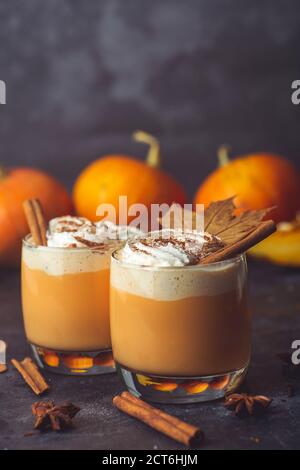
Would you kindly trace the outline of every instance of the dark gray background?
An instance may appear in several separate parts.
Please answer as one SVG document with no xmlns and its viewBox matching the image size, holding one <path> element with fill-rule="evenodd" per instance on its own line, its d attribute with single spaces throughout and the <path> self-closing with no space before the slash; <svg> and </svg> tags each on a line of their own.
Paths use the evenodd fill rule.
<svg viewBox="0 0 300 470">
<path fill-rule="evenodd" d="M 0 0 L 0 78 L 7 82 L 7 105 L 0 105 L 0 161 L 7 164 L 35 165 L 50 171 L 70 185 L 80 169 L 100 154 L 119 152 L 134 154 L 142 158 L 146 148 L 131 141 L 131 132 L 139 127 L 157 134 L 162 140 L 165 168 L 185 183 L 191 196 L 200 181 L 215 165 L 215 152 L 220 143 L 229 142 L 235 154 L 263 150 L 281 153 L 299 162 L 299 136 L 300 108 L 291 104 L 291 81 L 300 79 L 299 58 L 300 30 L 300 0 L 265 1 L 217 0 L 47 0 Z"/>
<path fill-rule="evenodd" d="M 281 153 L 299 163 L 300 146 L 299 137 L 300 107 L 291 104 L 291 81 L 300 78 L 300 0 L 247 0 L 0 0 L 0 79 L 7 81 L 7 105 L 0 105 L 0 162 L 8 164 L 36 165 L 52 172 L 70 185 L 80 169 L 97 156 L 109 152 L 128 152 L 143 158 L 145 148 L 130 141 L 131 132 L 140 127 L 158 135 L 162 140 L 165 167 L 183 181 L 192 195 L 200 181 L 215 165 L 216 148 L 225 141 L 231 143 L 235 153 L 264 150 Z M 206 448 L 299 448 L 299 422 L 300 410 L 299 389 L 292 399 L 287 398 L 286 385 L 276 353 L 289 350 L 292 339 L 299 338 L 299 276 L 297 272 L 259 264 L 250 268 L 254 318 L 254 346 L 249 378 L 250 391 L 272 396 L 273 402 L 265 419 L 239 420 L 224 409 L 221 403 L 187 407 L 166 407 L 167 411 L 200 426 L 206 434 Z M 12 366 L 0 379 L 1 397 L 7 397 L 0 418 L 0 448 L 54 448 L 172 449 L 183 448 L 111 407 L 111 396 L 121 390 L 117 376 L 110 376 L 107 380 L 83 378 L 75 382 L 59 377 L 49 377 L 51 387 L 50 398 L 58 402 L 70 399 L 82 407 L 71 433 L 59 436 L 54 433 L 30 437 L 22 435 L 33 427 L 30 406 L 34 398 Z M 0 295 L 2 330 L 9 345 L 9 356 L 20 359 L 28 353 L 21 322 L 18 273 L 0 273 Z"/>
</svg>

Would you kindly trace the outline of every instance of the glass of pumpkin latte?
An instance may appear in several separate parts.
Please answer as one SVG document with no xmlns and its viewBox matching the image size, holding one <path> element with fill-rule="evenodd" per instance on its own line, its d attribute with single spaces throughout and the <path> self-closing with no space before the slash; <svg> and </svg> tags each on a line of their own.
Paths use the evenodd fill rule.
<svg viewBox="0 0 300 470">
<path fill-rule="evenodd" d="M 247 269 L 244 254 L 228 260 L 209 264 L 201 264 L 201 259 L 220 248 L 221 239 L 207 233 L 184 233 L 171 230 L 151 233 L 137 240 L 131 240 L 112 254 L 110 308 L 112 345 L 116 367 L 126 386 L 133 394 L 155 402 L 178 403 L 204 401 L 219 398 L 238 387 L 246 372 L 250 358 L 251 340 L 250 326 L 251 322 L 247 300 Z"/>
<path fill-rule="evenodd" d="M 57 373 L 76 374 L 100 374 L 115 371 L 111 350 L 109 311 L 109 280 L 110 258 L 112 251 L 119 247 L 130 233 L 136 235 L 136 229 L 117 226 L 109 222 L 99 222 L 93 223 L 85 218 L 66 216 L 51 220 L 47 229 L 47 246 L 35 246 L 30 235 L 23 240 L 22 257 L 22 305 L 26 336 L 32 347 L 36 359 L 40 366 Z"/>
</svg>

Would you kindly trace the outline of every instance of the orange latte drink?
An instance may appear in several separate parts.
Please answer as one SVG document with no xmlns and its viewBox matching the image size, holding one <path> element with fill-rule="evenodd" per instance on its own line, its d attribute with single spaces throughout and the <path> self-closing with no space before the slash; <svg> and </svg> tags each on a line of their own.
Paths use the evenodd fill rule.
<svg viewBox="0 0 300 470">
<path fill-rule="evenodd" d="M 202 256 L 219 248 L 220 239 L 206 234 L 168 232 L 167 238 L 161 239 L 157 232 L 137 241 L 128 242 L 125 246 L 112 255 L 110 307 L 113 354 L 118 370 L 130 391 L 137 395 L 153 401 L 174 402 L 203 401 L 221 397 L 240 383 L 249 363 L 251 346 L 250 319 L 247 301 L 247 271 L 245 259 L 243 255 L 221 262 L 204 265 L 198 264 Z"/>
<path fill-rule="evenodd" d="M 108 223 L 93 223 L 83 218 L 66 216 L 66 217 L 51 220 L 47 236 L 47 246 L 35 246 L 29 236 L 24 240 L 22 254 L 22 303 L 25 329 L 27 338 L 40 365 L 59 373 L 92 374 L 104 373 L 114 371 L 114 364 L 112 359 L 109 314 L 109 281 L 110 257 L 112 250 L 122 243 L 116 235 L 122 234 L 120 228 Z"/>
</svg>

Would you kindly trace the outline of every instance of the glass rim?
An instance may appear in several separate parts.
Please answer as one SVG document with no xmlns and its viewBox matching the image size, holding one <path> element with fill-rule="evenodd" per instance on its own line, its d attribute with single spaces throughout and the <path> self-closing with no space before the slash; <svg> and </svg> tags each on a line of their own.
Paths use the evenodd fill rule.
<svg viewBox="0 0 300 470">
<path fill-rule="evenodd" d="M 61 247 L 63 246 L 58 247 L 41 245 L 35 245 L 29 241 L 31 235 L 29 232 L 22 240 L 22 245 L 32 250 L 38 250 L 39 252 L 44 251 L 51 252 L 58 251 L 60 252 L 67 251 L 68 253 L 73 252 L 86 252 L 84 251 L 97 253 L 102 255 L 109 254 L 109 250 L 105 251 L 101 251 L 101 249 L 94 247 L 87 247 L 89 246 L 81 247 Z"/>
<path fill-rule="evenodd" d="M 202 263 L 197 264 L 181 266 L 155 266 L 139 265 L 132 263 L 125 262 L 117 258 L 117 254 L 122 250 L 122 247 L 118 248 L 111 253 L 111 260 L 116 263 L 127 268 L 133 268 L 141 270 L 152 271 L 156 271 L 181 270 L 179 271 L 186 270 L 194 270 L 203 269 L 201 270 L 209 269 L 212 267 L 225 267 L 234 263 L 238 261 L 246 261 L 246 257 L 244 253 L 239 254 L 227 259 L 211 263 L 205 264 L 200 264 Z"/>
</svg>

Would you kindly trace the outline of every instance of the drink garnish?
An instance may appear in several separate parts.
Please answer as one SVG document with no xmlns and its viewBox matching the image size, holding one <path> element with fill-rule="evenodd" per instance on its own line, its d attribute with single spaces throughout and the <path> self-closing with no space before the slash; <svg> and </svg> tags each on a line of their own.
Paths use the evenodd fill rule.
<svg viewBox="0 0 300 470">
<path fill-rule="evenodd" d="M 215 245 L 215 250 L 205 251 L 205 245 L 203 246 L 204 250 L 203 256 L 199 258 L 199 263 L 206 264 L 224 260 L 242 253 L 258 243 L 271 234 L 276 230 L 276 226 L 272 220 L 263 220 L 265 217 L 273 208 L 269 208 L 260 210 L 248 210 L 236 215 L 237 208 L 234 203 L 235 196 L 227 199 L 213 202 L 204 211 L 204 232 L 217 237 L 222 242 L 221 246 Z M 191 230 L 195 232 L 196 221 L 197 213 L 186 210 L 177 205 L 173 205 L 169 210 L 160 220 L 160 224 L 164 228 L 166 223 L 172 220 L 171 214 L 182 212 L 180 220 L 184 221 L 183 226 L 185 231 Z M 190 226 L 187 223 L 189 220 Z"/>
<path fill-rule="evenodd" d="M 44 215 L 41 203 L 38 199 L 28 199 L 23 202 L 23 207 L 26 219 L 34 242 L 37 246 L 41 245 L 46 246 L 47 244 L 46 231 L 47 233 L 47 226 Z"/>
<path fill-rule="evenodd" d="M 124 392 L 113 398 L 113 405 L 125 413 L 138 419 L 151 427 L 175 440 L 184 444 L 190 446 L 199 441 L 199 442 L 203 440 L 204 436 L 203 432 L 198 427 L 189 424 L 152 406 L 140 399 L 135 397 L 130 392 Z"/>
<path fill-rule="evenodd" d="M 272 401 L 272 399 L 262 395 L 249 395 L 245 393 L 234 393 L 227 396 L 223 405 L 229 409 L 234 410 L 235 414 L 239 416 L 252 415 L 259 414 L 263 412 L 268 408 Z"/>
<path fill-rule="evenodd" d="M 36 395 L 40 395 L 48 390 L 50 386 L 46 382 L 44 378 L 39 371 L 36 365 L 30 357 L 26 357 L 20 362 L 15 359 L 12 359 L 11 362 L 21 375 L 27 384 L 33 391 Z"/>
<path fill-rule="evenodd" d="M 35 417 L 34 429 L 44 431 L 48 430 L 59 431 L 63 430 L 71 426 L 72 422 L 72 418 L 80 411 L 79 407 L 69 402 L 62 403 L 61 405 L 57 405 L 52 401 L 41 401 L 33 403 L 32 408 L 32 412 Z"/>
</svg>

